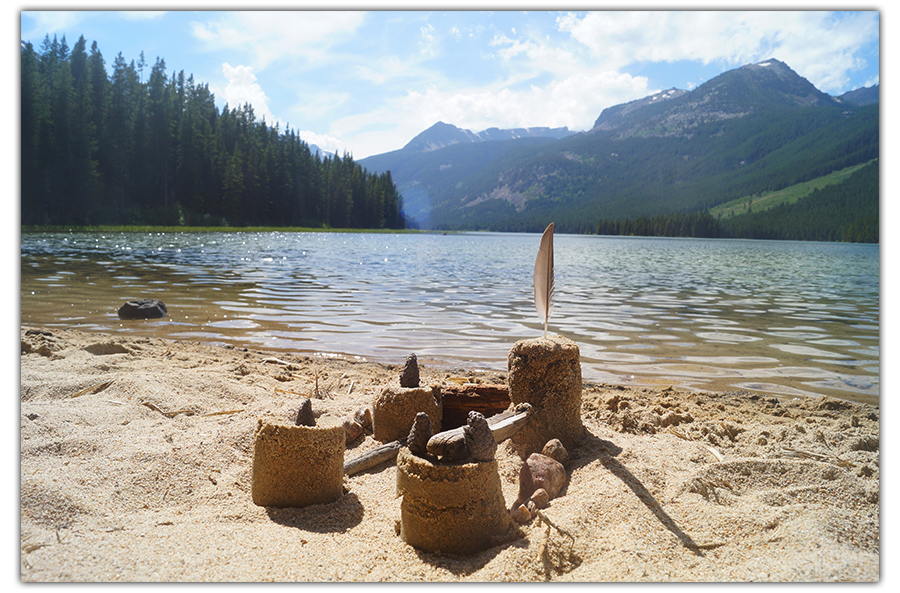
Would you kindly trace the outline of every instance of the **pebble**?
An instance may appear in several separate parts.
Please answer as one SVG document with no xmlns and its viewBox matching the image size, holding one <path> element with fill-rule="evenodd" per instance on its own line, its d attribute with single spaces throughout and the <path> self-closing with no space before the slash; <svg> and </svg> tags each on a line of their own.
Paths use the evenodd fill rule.
<svg viewBox="0 0 900 593">
<path fill-rule="evenodd" d="M 559 439 L 552 439 L 546 443 L 542 450 L 542 454 L 561 463 L 564 466 L 568 466 L 569 458 L 568 452 Z"/>
<path fill-rule="evenodd" d="M 526 523 L 531 520 L 532 516 L 530 511 L 528 509 L 524 504 L 518 504 L 511 514 L 512 519 L 518 524 L 522 524 Z"/>
<path fill-rule="evenodd" d="M 371 434 L 373 430 L 372 411 L 370 406 L 364 406 L 357 410 L 354 415 L 354 420 L 361 425 L 367 434 Z"/>
<path fill-rule="evenodd" d="M 554 498 L 559 495 L 565 485 L 567 477 L 564 466 L 557 461 L 543 454 L 533 453 L 527 459 L 520 470 L 519 501 L 528 501 L 538 488 L 542 488 L 548 493 L 548 500 Z"/>
<path fill-rule="evenodd" d="M 536 508 L 543 509 L 548 507 L 550 498 L 548 492 L 543 488 L 538 488 L 531 496 L 528 502 L 532 502 Z"/>
<path fill-rule="evenodd" d="M 343 424 L 345 432 L 345 443 L 349 445 L 363 434 L 364 431 L 363 426 L 350 417 L 345 417 L 343 420 Z"/>
</svg>

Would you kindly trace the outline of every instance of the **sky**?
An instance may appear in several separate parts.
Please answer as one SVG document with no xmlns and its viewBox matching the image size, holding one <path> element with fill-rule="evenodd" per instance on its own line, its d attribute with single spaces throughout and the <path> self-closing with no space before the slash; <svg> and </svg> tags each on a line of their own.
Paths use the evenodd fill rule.
<svg viewBox="0 0 900 593">
<path fill-rule="evenodd" d="M 824 92 L 834 95 L 879 82 L 880 16 L 878 9 L 859 12 L 755 10 L 751 11 L 705 10 L 653 10 L 602 11 L 529 9 L 526 1 L 492 10 L 415 10 L 416 6 L 367 10 L 365 0 L 353 4 L 354 10 L 292 10 L 304 3 L 266 4 L 276 10 L 212 10 L 227 6 L 224 2 L 191 5 L 203 10 L 153 10 L 153 4 L 141 3 L 141 11 L 119 11 L 117 6 L 71 4 L 78 10 L 65 10 L 65 2 L 20 11 L 20 35 L 38 50 L 45 36 L 65 38 L 70 48 L 83 34 L 89 47 L 96 42 L 109 69 L 119 51 L 128 62 L 146 59 L 145 77 L 158 58 L 164 59 L 168 76 L 181 71 L 210 86 L 219 108 L 251 104 L 257 117 L 283 130 L 288 126 L 309 143 L 359 159 L 402 148 L 410 139 L 440 120 L 477 133 L 489 127 L 565 126 L 574 131 L 589 130 L 603 109 L 673 87 L 690 90 L 725 71 L 772 58 L 781 60 Z"/>
</svg>

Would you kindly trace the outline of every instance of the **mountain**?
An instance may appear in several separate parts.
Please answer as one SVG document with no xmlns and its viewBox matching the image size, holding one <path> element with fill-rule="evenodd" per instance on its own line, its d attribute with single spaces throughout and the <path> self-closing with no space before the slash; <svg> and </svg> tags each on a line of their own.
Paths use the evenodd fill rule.
<svg viewBox="0 0 900 593">
<path fill-rule="evenodd" d="M 859 106 L 874 104 L 879 102 L 879 84 L 858 89 L 840 95 L 838 99 L 846 103 Z"/>
<path fill-rule="evenodd" d="M 877 104 L 861 105 L 823 93 L 781 61 L 772 59 L 727 71 L 690 91 L 673 89 L 602 111 L 591 130 L 558 138 L 538 137 L 475 141 L 470 132 L 445 124 L 435 125 L 400 150 L 359 161 L 369 170 L 389 170 L 404 199 L 405 211 L 424 227 L 448 229 L 541 230 L 552 219 L 560 232 L 589 232 L 600 218 L 610 220 L 668 213 L 702 211 L 725 201 L 759 192 L 773 191 L 879 157 L 879 116 Z"/>
<path fill-rule="evenodd" d="M 378 173 L 390 171 L 393 179 L 404 200 L 404 214 L 410 225 L 428 229 L 435 223 L 430 215 L 433 207 L 430 195 L 435 187 L 452 187 L 462 179 L 490 166 L 496 160 L 511 151 L 527 149 L 574 134 L 566 128 L 523 128 L 503 130 L 492 128 L 476 133 L 442 122 L 438 122 L 415 137 L 401 149 L 361 159 L 359 163 L 368 170 Z"/>
<path fill-rule="evenodd" d="M 415 137 L 401 149 L 405 151 L 428 152 L 459 143 L 472 143 L 502 140 L 512 140 L 520 138 L 561 138 L 574 134 L 565 127 L 558 128 L 538 127 L 532 128 L 500 129 L 493 127 L 477 133 L 442 122 L 438 122 Z"/>
</svg>

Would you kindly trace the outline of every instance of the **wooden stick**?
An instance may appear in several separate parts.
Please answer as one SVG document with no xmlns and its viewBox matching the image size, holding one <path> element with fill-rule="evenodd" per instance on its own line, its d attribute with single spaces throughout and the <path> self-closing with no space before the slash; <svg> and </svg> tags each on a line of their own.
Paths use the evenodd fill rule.
<svg viewBox="0 0 900 593">
<path fill-rule="evenodd" d="M 374 449 L 344 463 L 344 475 L 352 475 L 373 467 L 389 460 L 395 459 L 403 443 L 400 440 L 387 443 L 379 446 Z"/>
<path fill-rule="evenodd" d="M 405 439 L 384 444 L 344 463 L 344 475 L 353 475 L 389 460 L 395 459 L 401 447 L 405 445 Z M 516 409 L 507 411 L 489 418 L 488 421 L 495 439 L 499 443 L 515 434 L 526 422 L 531 409 L 530 404 L 520 404 Z M 431 438 L 439 437 L 445 449 L 456 448 L 461 444 L 465 450 L 464 434 L 461 427 L 433 435 Z M 431 439 L 427 448 L 431 451 Z"/>
<path fill-rule="evenodd" d="M 498 414 L 487 419 L 495 440 L 499 443 L 511 437 L 526 424 L 532 407 L 528 404 L 520 404 L 514 409 Z M 429 439 L 426 449 L 433 455 L 457 459 L 465 449 L 465 439 L 462 426 L 435 434 Z"/>
</svg>

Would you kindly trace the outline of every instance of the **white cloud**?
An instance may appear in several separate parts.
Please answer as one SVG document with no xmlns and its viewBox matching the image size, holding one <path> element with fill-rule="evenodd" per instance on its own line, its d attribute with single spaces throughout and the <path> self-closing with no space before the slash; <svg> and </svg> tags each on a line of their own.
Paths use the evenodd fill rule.
<svg viewBox="0 0 900 593">
<path fill-rule="evenodd" d="M 333 155 L 336 152 L 342 156 L 345 151 L 350 152 L 345 146 L 345 143 L 340 134 L 320 134 L 310 131 L 297 131 L 297 134 L 302 140 L 308 144 L 317 146 L 323 151 Z"/>
<path fill-rule="evenodd" d="M 167 11 L 151 11 L 147 10 L 143 11 L 138 10 L 136 11 L 120 11 L 119 14 L 127 20 L 140 21 L 152 20 L 160 17 L 166 14 Z"/>
<path fill-rule="evenodd" d="M 70 11 L 23 11 L 22 14 L 34 19 L 34 25 L 31 32 L 22 31 L 22 38 L 38 37 L 39 36 L 42 40 L 45 35 L 49 35 L 51 39 L 56 32 L 64 31 L 70 29 L 82 20 L 82 13 Z"/>
<path fill-rule="evenodd" d="M 224 101 L 232 108 L 239 107 L 249 103 L 252 107 L 257 120 L 265 119 L 267 124 L 274 125 L 281 122 L 274 118 L 268 105 L 268 98 L 258 83 L 251 67 L 241 65 L 233 67 L 226 62 L 223 66 L 223 74 L 228 82 L 225 88 L 219 93 Z"/>
<path fill-rule="evenodd" d="M 261 70 L 276 60 L 290 60 L 301 59 L 313 61 L 328 59 L 328 47 L 334 43 L 346 40 L 362 25 L 366 14 L 356 11 L 248 11 L 224 13 L 214 21 L 198 21 L 193 24 L 193 35 L 206 44 L 208 49 L 246 50 L 253 58 L 254 66 Z"/>
<path fill-rule="evenodd" d="M 542 87 L 533 85 L 523 90 L 514 90 L 510 88 L 454 90 L 444 91 L 433 85 L 423 92 L 411 91 L 397 103 L 404 120 L 418 122 L 419 132 L 439 120 L 478 132 L 489 127 L 507 128 L 536 126 L 567 127 L 573 130 L 589 129 L 603 108 L 652 93 L 647 87 L 646 78 L 609 71 L 595 74 L 579 74 L 553 81 Z"/>
<path fill-rule="evenodd" d="M 672 62 L 689 59 L 705 64 L 716 63 L 730 68 L 775 57 L 784 62 L 823 91 L 839 90 L 848 80 L 847 72 L 860 69 L 863 59 L 859 53 L 878 36 L 878 12 L 857 13 L 847 16 L 837 16 L 829 12 L 799 11 L 697 11 L 693 12 L 594 12 L 581 15 L 570 13 L 556 19 L 559 29 L 587 48 L 592 58 L 610 69 L 620 69 L 637 62 Z"/>
<path fill-rule="evenodd" d="M 421 37 L 420 44 L 420 53 L 424 55 L 433 56 L 435 55 L 434 49 L 435 35 L 435 28 L 429 23 L 420 28 Z"/>
</svg>

